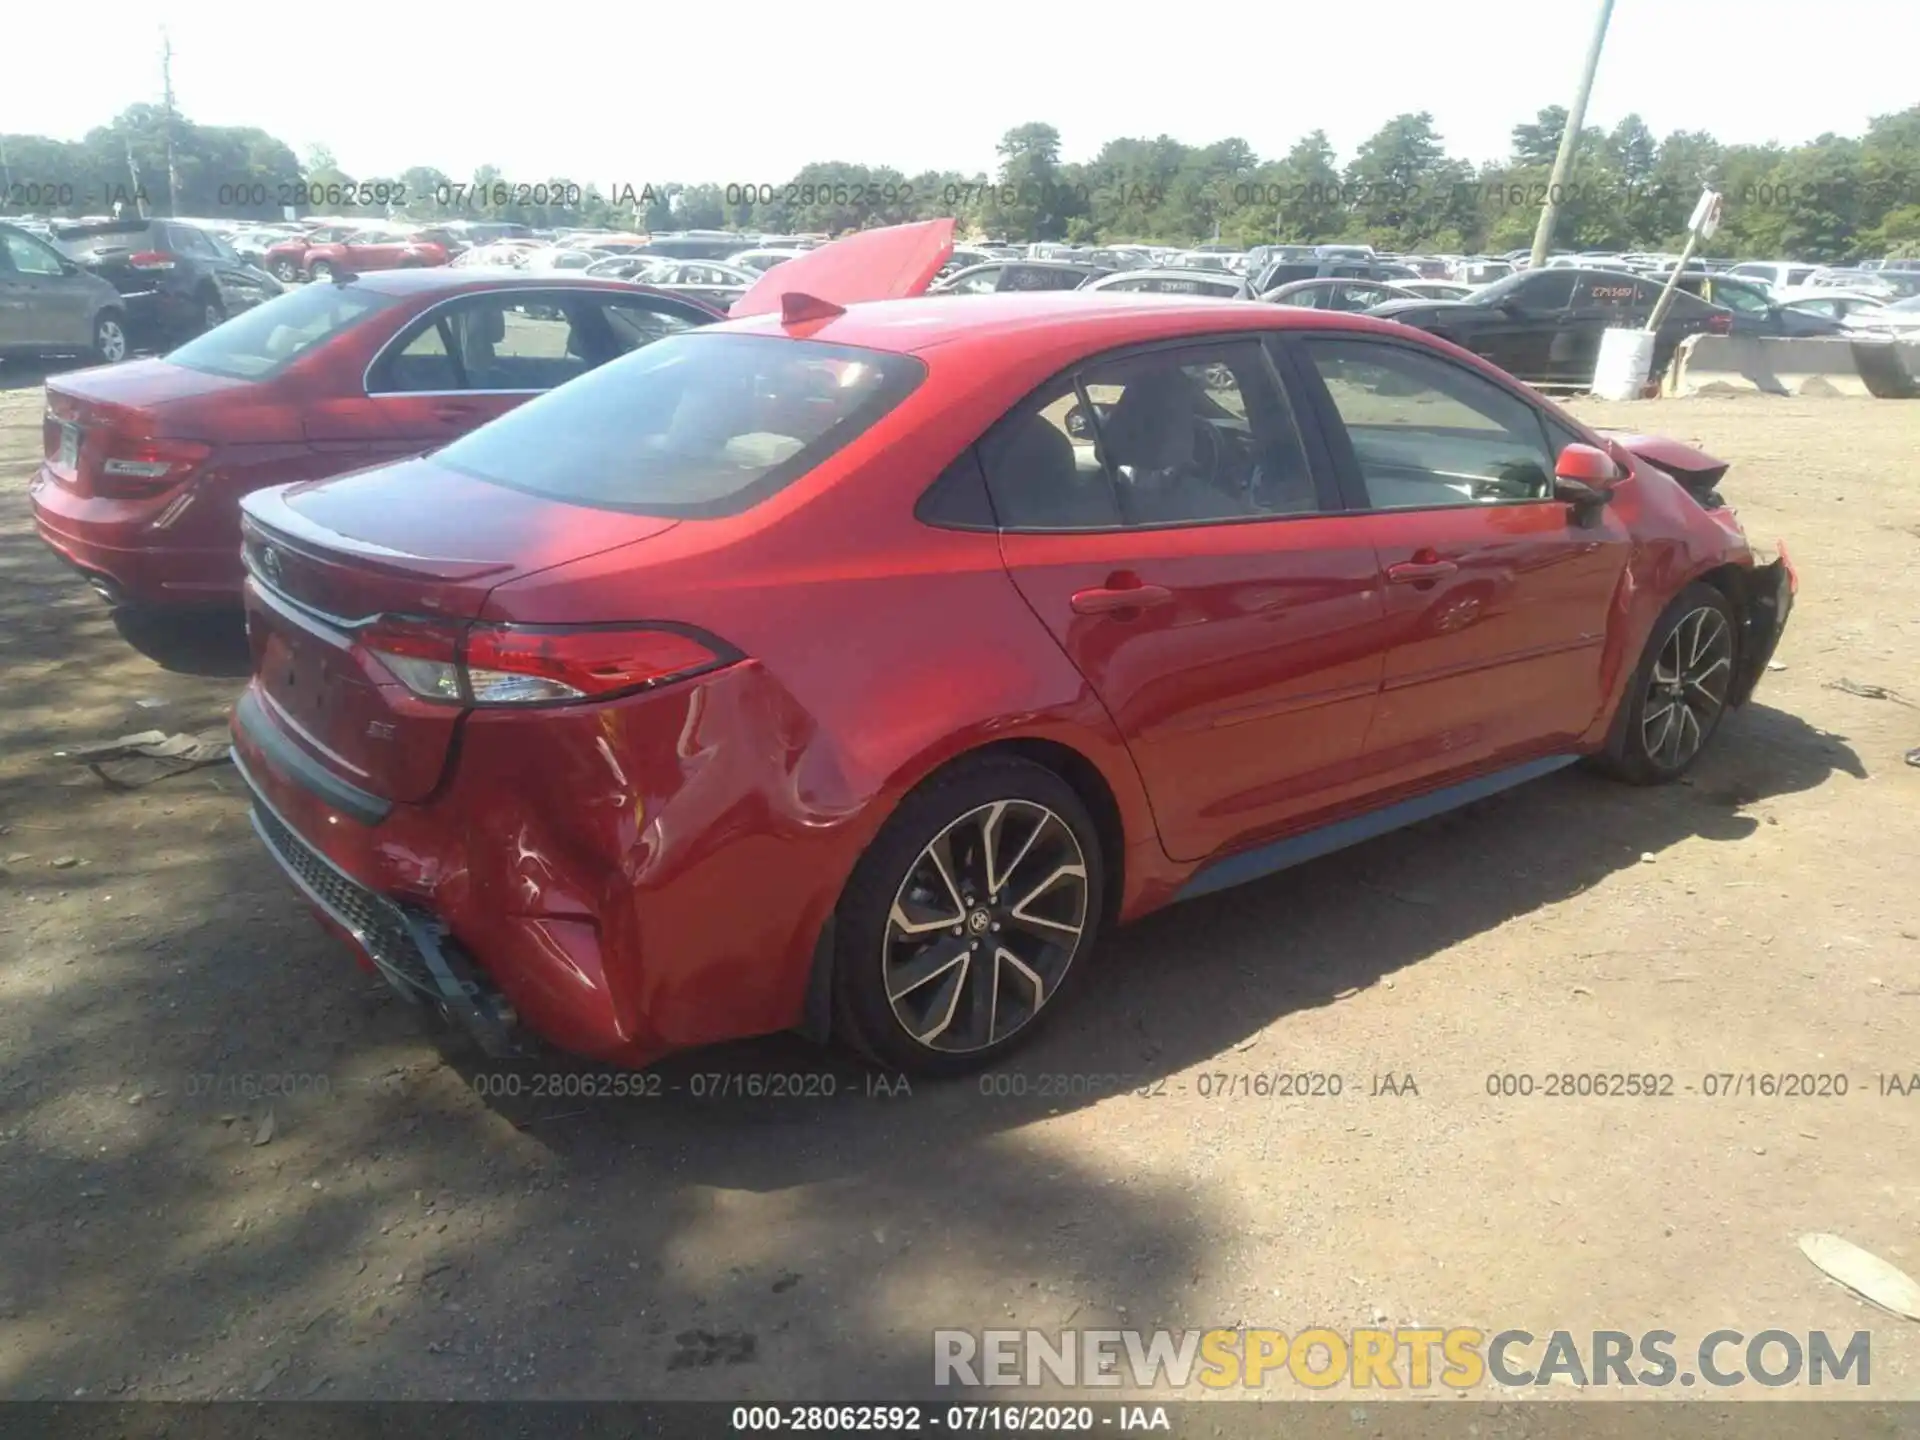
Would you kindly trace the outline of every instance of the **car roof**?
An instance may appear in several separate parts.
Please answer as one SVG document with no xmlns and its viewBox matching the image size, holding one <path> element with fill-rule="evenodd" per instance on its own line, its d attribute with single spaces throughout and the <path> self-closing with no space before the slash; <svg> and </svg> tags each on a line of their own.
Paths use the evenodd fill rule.
<svg viewBox="0 0 1920 1440">
<path fill-rule="evenodd" d="M 974 296 L 932 295 L 856 304 L 828 320 L 785 327 L 777 314 L 758 314 L 714 327 L 718 333 L 772 335 L 907 354 L 948 347 L 987 350 L 1012 345 L 1047 350 L 1066 343 L 1089 351 L 1125 344 L 1229 331 L 1333 328 L 1405 338 L 1407 328 L 1354 315 L 1275 306 L 1266 303 L 1160 293 L 1075 290 L 1002 292 Z"/>
<path fill-rule="evenodd" d="M 400 297 L 512 286 L 545 288 L 570 287 L 613 290 L 628 293 L 661 293 L 652 288 L 604 275 L 588 276 L 578 270 L 530 271 L 504 266 L 445 267 L 439 266 L 364 272 L 338 282 L 315 282 L 348 284 L 380 294 Z"/>
</svg>

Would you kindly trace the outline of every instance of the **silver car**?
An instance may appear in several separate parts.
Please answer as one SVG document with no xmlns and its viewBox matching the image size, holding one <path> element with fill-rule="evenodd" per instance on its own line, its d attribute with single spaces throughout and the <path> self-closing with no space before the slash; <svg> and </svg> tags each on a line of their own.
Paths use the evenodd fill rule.
<svg viewBox="0 0 1920 1440">
<path fill-rule="evenodd" d="M 128 353 L 124 305 L 119 291 L 109 282 L 91 274 L 42 240 L 15 225 L 0 223 L 0 354 L 12 356 L 86 355 L 105 364 L 124 360 Z"/>
</svg>

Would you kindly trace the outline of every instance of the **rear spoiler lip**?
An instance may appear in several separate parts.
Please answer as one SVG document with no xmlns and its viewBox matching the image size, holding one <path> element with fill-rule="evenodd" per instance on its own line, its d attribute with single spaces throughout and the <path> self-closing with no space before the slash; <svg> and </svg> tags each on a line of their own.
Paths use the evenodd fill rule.
<svg viewBox="0 0 1920 1440">
<path fill-rule="evenodd" d="M 473 580 L 517 568 L 512 560 L 486 560 L 418 555 L 356 538 L 307 519 L 285 501 L 281 492 L 288 487 L 274 487 L 242 498 L 242 534 L 250 530 L 264 541 L 284 545 L 321 564 L 343 556 L 376 571 L 395 576 L 417 577 L 452 582 Z"/>
</svg>

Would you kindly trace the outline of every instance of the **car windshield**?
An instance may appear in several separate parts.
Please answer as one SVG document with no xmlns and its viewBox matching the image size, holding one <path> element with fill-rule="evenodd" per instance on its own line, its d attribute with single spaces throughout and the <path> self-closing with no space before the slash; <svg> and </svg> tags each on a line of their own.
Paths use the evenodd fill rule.
<svg viewBox="0 0 1920 1440">
<path fill-rule="evenodd" d="M 169 363 L 215 375 L 248 380 L 268 378 L 324 342 L 357 324 L 363 317 L 396 303 L 396 298 L 354 286 L 319 283 L 293 290 L 248 310 L 166 354 Z"/>
<path fill-rule="evenodd" d="M 922 380 L 925 366 L 909 356 L 767 336 L 683 335 L 669 337 L 547 393 L 437 452 L 436 461 L 478 479 L 567 503 L 666 517 L 715 517 L 744 511 L 808 472 L 892 409 Z"/>
</svg>

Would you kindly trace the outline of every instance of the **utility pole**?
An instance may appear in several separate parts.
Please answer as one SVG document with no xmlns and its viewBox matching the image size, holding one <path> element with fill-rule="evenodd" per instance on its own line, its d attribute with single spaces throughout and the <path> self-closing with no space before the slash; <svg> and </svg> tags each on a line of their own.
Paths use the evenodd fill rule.
<svg viewBox="0 0 1920 1440">
<path fill-rule="evenodd" d="M 1558 198 L 1563 193 L 1583 123 L 1585 111 L 1609 24 L 1614 0 L 1602 0 L 1576 95 L 1569 113 L 1550 179 L 1546 198 L 1534 237 L 1530 266 L 1536 269 L 1545 263 L 1559 209 Z"/>
<path fill-rule="evenodd" d="M 179 179 L 175 157 L 175 108 L 170 66 L 171 58 L 170 36 L 163 26 L 162 31 L 163 51 L 162 56 L 166 158 L 169 193 L 169 213 L 177 217 L 179 208 Z"/>
</svg>

